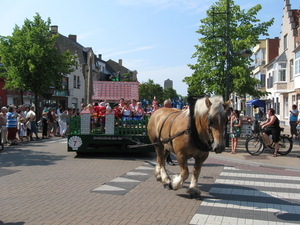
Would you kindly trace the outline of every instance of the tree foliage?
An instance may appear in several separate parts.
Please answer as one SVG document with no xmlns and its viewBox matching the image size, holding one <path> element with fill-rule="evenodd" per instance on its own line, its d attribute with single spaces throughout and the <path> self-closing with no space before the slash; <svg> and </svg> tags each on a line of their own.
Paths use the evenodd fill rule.
<svg viewBox="0 0 300 225">
<path fill-rule="evenodd" d="M 21 28 L 16 25 L 11 36 L 7 37 L 0 37 L 0 56 L 6 72 L 4 77 L 6 82 L 5 87 L 7 89 L 17 89 L 21 91 L 31 91 L 35 93 L 36 101 L 38 95 L 43 95 L 47 93 L 50 86 L 61 91 L 61 87 L 62 78 L 73 71 L 72 65 L 75 65 L 75 61 L 69 50 L 61 54 L 55 47 L 55 43 L 58 35 L 51 35 L 50 25 L 51 23 L 49 17 L 46 22 L 42 20 L 41 16 L 37 13 L 33 21 L 26 19 L 23 26 Z"/>
<path fill-rule="evenodd" d="M 230 77 L 230 93 L 235 92 L 238 96 L 243 96 L 247 93 L 255 97 L 259 97 L 267 94 L 254 88 L 261 82 L 250 76 L 250 71 L 249 66 L 252 60 L 251 58 L 244 58 L 236 54 L 245 49 L 250 49 L 259 43 L 259 35 L 268 35 L 267 30 L 274 23 L 274 18 L 266 22 L 261 22 L 256 17 L 258 13 L 262 8 L 259 4 L 246 11 L 242 9 L 231 0 L 219 0 L 207 10 L 207 17 L 201 20 L 200 28 L 196 32 L 202 36 L 199 39 L 200 44 L 195 45 L 196 51 L 191 57 L 197 59 L 196 65 L 187 65 L 194 71 L 191 77 L 185 77 L 184 80 L 189 86 L 188 93 L 193 95 L 210 94 L 216 94 L 225 97 L 226 89 L 226 78 L 228 73 Z M 227 1 L 229 1 L 230 10 L 227 11 Z M 230 57 L 230 64 L 227 65 L 227 57 Z M 230 72 L 227 73 L 227 67 Z M 229 33 L 226 32 L 228 27 Z"/>
<path fill-rule="evenodd" d="M 165 89 L 160 85 L 159 84 L 155 84 L 153 80 L 150 79 L 146 82 L 144 82 L 139 85 L 139 95 L 141 100 L 145 99 L 149 101 L 150 102 L 152 102 L 155 95 L 155 97 L 159 104 L 163 105 L 163 103 L 165 100 L 170 98 L 172 100 L 176 97 L 183 97 L 179 95 L 175 92 L 177 91 L 170 87 Z"/>
<path fill-rule="evenodd" d="M 139 95 L 140 99 L 145 99 L 149 101 L 150 102 L 152 102 L 154 95 L 159 104 L 162 104 L 164 100 L 163 90 L 162 86 L 158 84 L 154 84 L 154 81 L 150 79 L 146 82 L 144 82 L 139 85 Z"/>
<path fill-rule="evenodd" d="M 167 99 L 171 98 L 169 99 L 173 100 L 175 97 L 179 97 L 179 96 L 176 91 L 177 90 L 172 89 L 174 88 L 169 87 L 163 90 L 164 94 L 164 100 Z"/>
</svg>

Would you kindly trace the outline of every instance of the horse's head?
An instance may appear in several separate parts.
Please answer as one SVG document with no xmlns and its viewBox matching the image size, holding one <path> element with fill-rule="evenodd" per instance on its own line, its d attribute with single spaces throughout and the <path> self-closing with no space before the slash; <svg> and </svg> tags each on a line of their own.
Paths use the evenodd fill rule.
<svg viewBox="0 0 300 225">
<path fill-rule="evenodd" d="M 202 135 L 207 143 L 211 145 L 213 151 L 217 153 L 222 153 L 225 149 L 225 141 L 224 136 L 227 120 L 226 110 L 230 103 L 230 100 L 223 104 L 222 98 L 218 96 L 209 98 L 205 98 L 202 103 L 197 101 L 195 108 L 195 114 L 199 113 L 200 117 L 200 123 L 202 127 L 200 136 Z"/>
</svg>

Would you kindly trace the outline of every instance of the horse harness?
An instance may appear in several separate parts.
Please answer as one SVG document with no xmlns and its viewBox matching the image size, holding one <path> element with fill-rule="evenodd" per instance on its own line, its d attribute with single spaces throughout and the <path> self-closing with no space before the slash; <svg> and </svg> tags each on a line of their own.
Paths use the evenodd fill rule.
<svg viewBox="0 0 300 225">
<path fill-rule="evenodd" d="M 189 123 L 188 128 L 184 130 L 177 133 L 171 136 L 171 128 L 174 121 L 179 115 L 181 115 L 182 111 L 176 111 L 169 114 L 164 120 L 160 128 L 159 135 L 159 141 L 153 144 L 162 144 L 170 142 L 173 147 L 172 140 L 184 134 L 186 134 L 190 136 L 196 147 L 198 150 L 206 152 L 211 151 L 214 140 L 210 126 L 208 126 L 209 140 L 204 142 L 199 138 L 195 124 L 194 113 L 194 107 L 190 108 L 190 112 Z M 161 140 L 160 139 L 163 128 L 165 124 L 169 117 L 174 114 L 177 114 L 172 119 L 169 126 L 169 138 Z M 210 121 L 210 115 L 208 115 L 208 125 Z"/>
</svg>

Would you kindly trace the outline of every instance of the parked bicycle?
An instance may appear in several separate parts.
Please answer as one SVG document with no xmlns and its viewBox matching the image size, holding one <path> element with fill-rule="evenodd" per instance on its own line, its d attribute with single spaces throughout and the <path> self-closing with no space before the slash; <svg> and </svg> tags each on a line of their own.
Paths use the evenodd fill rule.
<svg viewBox="0 0 300 225">
<path fill-rule="evenodd" d="M 271 142 L 270 146 L 268 146 L 262 132 L 264 130 L 260 130 L 259 134 L 255 134 L 247 139 L 245 143 L 246 151 L 251 155 L 255 156 L 259 155 L 264 152 L 265 149 L 273 149 L 274 151 L 274 144 L 271 140 Z M 289 136 L 285 135 L 280 135 L 278 144 L 279 142 L 279 147 L 278 154 L 282 155 L 286 155 L 290 153 L 293 147 L 293 141 Z M 285 130 L 281 127 L 281 131 Z"/>
</svg>

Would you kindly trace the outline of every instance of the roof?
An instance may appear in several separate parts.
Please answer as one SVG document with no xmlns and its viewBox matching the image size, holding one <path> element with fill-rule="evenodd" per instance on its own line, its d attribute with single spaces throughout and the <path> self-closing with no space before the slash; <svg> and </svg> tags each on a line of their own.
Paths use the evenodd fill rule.
<svg viewBox="0 0 300 225">
<path fill-rule="evenodd" d="M 120 74 L 128 73 L 130 70 L 127 68 L 121 65 L 117 62 L 114 61 L 110 59 L 107 62 L 107 66 L 108 64 L 107 68 L 109 71 L 110 72 L 113 74 L 115 72 L 121 71 L 120 72 Z"/>
<path fill-rule="evenodd" d="M 94 93 L 92 100 L 96 101 L 97 100 L 105 100 L 108 102 L 115 102 L 120 100 L 120 98 L 124 98 L 126 100 L 135 99 L 139 99 L 138 87 L 139 89 L 139 82 L 123 82 L 103 81 L 93 81 L 93 85 Z"/>
<path fill-rule="evenodd" d="M 283 53 L 272 60 L 263 67 L 266 68 L 270 66 L 268 65 L 271 65 L 277 62 L 283 62 L 281 61 L 286 62 L 287 60 L 287 59 L 285 51 Z"/>
</svg>

